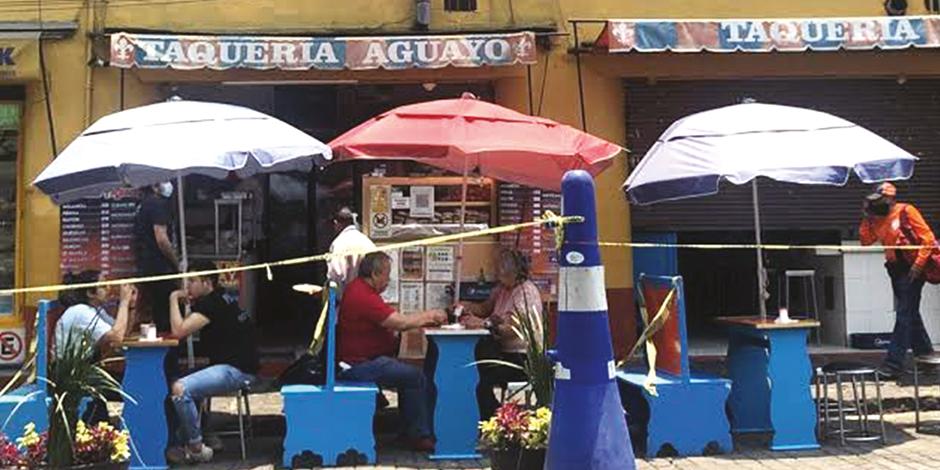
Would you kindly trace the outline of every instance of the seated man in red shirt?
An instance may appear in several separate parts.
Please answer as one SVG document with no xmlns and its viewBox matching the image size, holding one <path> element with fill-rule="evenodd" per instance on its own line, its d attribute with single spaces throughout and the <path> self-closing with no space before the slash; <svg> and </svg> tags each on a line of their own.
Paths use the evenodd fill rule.
<svg viewBox="0 0 940 470">
<path fill-rule="evenodd" d="M 405 426 L 405 435 L 414 451 L 432 451 L 434 446 L 431 428 L 433 385 L 419 368 L 394 359 L 398 348 L 396 332 L 445 323 L 447 318 L 445 312 L 439 310 L 408 314 L 399 313 L 382 299 L 380 294 L 387 288 L 390 279 L 391 259 L 386 253 L 375 252 L 367 255 L 361 260 L 358 270 L 358 277 L 345 286 L 339 310 L 337 348 L 339 360 L 352 366 L 339 374 L 342 380 L 376 382 L 380 387 L 397 389 L 400 409 Z"/>
</svg>

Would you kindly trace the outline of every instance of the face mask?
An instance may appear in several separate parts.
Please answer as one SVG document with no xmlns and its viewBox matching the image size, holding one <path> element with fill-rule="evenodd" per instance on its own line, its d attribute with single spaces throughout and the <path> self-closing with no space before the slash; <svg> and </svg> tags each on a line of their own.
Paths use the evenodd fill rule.
<svg viewBox="0 0 940 470">
<path fill-rule="evenodd" d="M 890 207 L 889 202 L 883 199 L 882 199 L 871 202 L 869 205 L 869 210 L 873 215 L 880 216 L 885 216 L 889 213 Z"/>
<path fill-rule="evenodd" d="M 168 182 L 158 184 L 158 192 L 162 197 L 167 198 L 171 197 L 173 193 L 173 187 L 172 183 Z"/>
</svg>

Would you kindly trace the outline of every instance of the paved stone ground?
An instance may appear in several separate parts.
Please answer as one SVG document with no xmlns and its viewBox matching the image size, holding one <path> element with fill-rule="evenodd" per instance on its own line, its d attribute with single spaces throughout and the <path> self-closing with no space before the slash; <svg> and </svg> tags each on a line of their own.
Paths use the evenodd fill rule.
<svg viewBox="0 0 940 470">
<path fill-rule="evenodd" d="M 914 434 L 912 387 L 889 383 L 884 386 L 885 403 L 889 412 L 886 416 L 887 444 L 850 444 L 842 448 L 836 438 L 829 438 L 820 450 L 808 452 L 772 452 L 767 450 L 768 436 L 741 436 L 735 440 L 735 451 L 729 455 L 683 458 L 657 458 L 638 460 L 638 466 L 642 469 L 677 468 L 682 469 L 789 469 L 793 468 L 815 470 L 862 469 L 929 469 L 940 468 L 940 434 Z M 219 470 L 250 469 L 275 469 L 280 459 L 280 449 L 283 426 L 280 397 L 277 393 L 253 396 L 252 401 L 257 437 L 252 441 L 248 462 L 241 462 L 237 453 L 237 440 L 226 439 L 226 450 L 218 455 L 215 463 L 192 468 Z M 423 455 L 394 449 L 382 442 L 388 437 L 381 428 L 387 426 L 388 413 L 383 413 L 378 420 L 379 443 L 378 464 L 375 468 L 384 469 L 489 468 L 486 459 L 466 462 L 432 462 Z M 928 410 L 922 417 L 940 421 L 940 388 L 934 385 L 921 392 L 929 397 L 924 404 Z M 219 425 L 232 420 L 233 405 L 224 400 L 218 400 L 213 402 L 213 409 L 221 414 Z M 833 386 L 830 396 L 836 396 Z"/>
</svg>

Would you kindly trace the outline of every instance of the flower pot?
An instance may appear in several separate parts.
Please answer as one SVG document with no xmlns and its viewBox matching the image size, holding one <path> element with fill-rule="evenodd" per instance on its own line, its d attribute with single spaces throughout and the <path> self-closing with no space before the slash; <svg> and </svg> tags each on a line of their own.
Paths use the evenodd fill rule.
<svg viewBox="0 0 940 470">
<path fill-rule="evenodd" d="M 493 470 L 542 470 L 544 466 L 545 456 L 545 449 L 526 449 L 518 447 L 499 450 L 489 450 L 487 453 Z"/>
</svg>

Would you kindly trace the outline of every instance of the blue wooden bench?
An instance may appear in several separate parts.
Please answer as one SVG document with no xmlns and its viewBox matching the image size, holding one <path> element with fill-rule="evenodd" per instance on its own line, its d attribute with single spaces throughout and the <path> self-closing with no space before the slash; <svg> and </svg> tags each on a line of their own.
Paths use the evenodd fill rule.
<svg viewBox="0 0 940 470">
<path fill-rule="evenodd" d="M 48 429 L 48 397 L 45 383 L 48 369 L 47 326 L 47 318 L 50 310 L 51 302 L 43 300 L 39 302 L 34 333 L 36 337 L 36 349 L 27 353 L 27 361 L 31 360 L 30 353 L 34 356 L 36 377 L 33 382 L 21 386 L 0 397 L 0 430 L 11 442 L 21 436 L 26 425 L 31 422 L 36 426 L 37 433 Z"/>
<path fill-rule="evenodd" d="M 620 382 L 625 407 L 632 423 L 641 426 L 641 435 L 645 435 L 646 455 L 653 456 L 669 453 L 669 446 L 676 455 L 699 455 L 705 453 L 731 452 L 732 448 L 730 429 L 725 407 L 731 388 L 731 381 L 711 374 L 691 372 L 689 366 L 683 285 L 681 277 L 670 277 L 641 275 L 636 290 L 644 323 L 653 323 L 658 330 L 646 337 L 645 346 L 649 368 L 633 368 L 617 371 L 616 375 Z"/>
<path fill-rule="evenodd" d="M 375 464 L 376 458 L 373 424 L 378 388 L 373 383 L 337 382 L 335 378 L 336 371 L 335 344 L 337 317 L 335 290 L 332 286 L 329 290 L 329 304 L 327 312 L 327 369 L 325 386 L 288 385 L 281 388 L 286 424 L 286 435 L 284 441 L 283 466 L 289 468 L 312 468 L 335 465 L 340 466 L 351 466 Z"/>
</svg>

